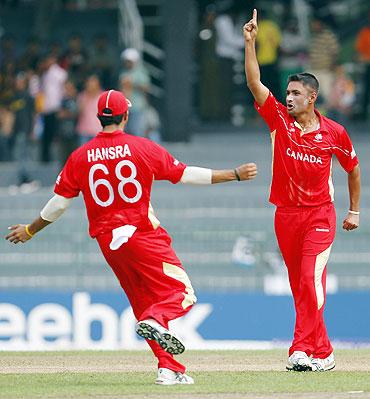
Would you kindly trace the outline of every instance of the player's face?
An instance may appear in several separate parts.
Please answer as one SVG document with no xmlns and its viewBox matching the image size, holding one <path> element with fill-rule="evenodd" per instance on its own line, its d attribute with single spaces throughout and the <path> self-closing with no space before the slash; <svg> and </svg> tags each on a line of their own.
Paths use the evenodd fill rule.
<svg viewBox="0 0 370 399">
<path fill-rule="evenodd" d="M 307 111 L 313 102 L 314 98 L 311 91 L 300 82 L 289 82 L 286 93 L 286 100 L 287 110 L 290 115 L 295 116 L 303 112 Z"/>
</svg>

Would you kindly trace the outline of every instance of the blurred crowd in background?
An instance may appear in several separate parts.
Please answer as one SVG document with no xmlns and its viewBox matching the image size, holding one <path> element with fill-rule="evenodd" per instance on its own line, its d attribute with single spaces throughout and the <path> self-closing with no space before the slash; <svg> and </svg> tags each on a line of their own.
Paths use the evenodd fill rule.
<svg viewBox="0 0 370 399">
<path fill-rule="evenodd" d="M 0 161 L 18 160 L 22 165 L 19 177 L 19 184 L 26 183 L 31 179 L 27 174 L 27 160 L 33 156 L 29 146 L 31 141 L 38 142 L 38 158 L 40 162 L 47 163 L 53 160 L 52 145 L 54 141 L 58 142 L 57 160 L 63 165 L 71 152 L 94 137 L 102 129 L 96 116 L 97 102 L 102 91 L 115 87 L 123 91 L 133 104 L 130 110 L 130 120 L 126 132 L 158 140 L 157 123 L 147 110 L 151 108 L 147 102 L 146 96 L 150 83 L 149 75 L 140 62 L 140 53 L 135 49 L 129 48 L 116 55 L 104 34 L 99 34 L 93 38 L 91 47 L 86 47 L 79 34 L 74 33 L 70 37 L 65 49 L 60 43 L 51 43 L 45 52 L 41 42 L 36 38 L 31 38 L 24 49 L 19 49 L 13 35 L 4 34 L 1 39 L 0 68 L 0 120 L 1 124 L 0 143 Z"/>
<path fill-rule="evenodd" d="M 256 46 L 262 81 L 280 101 L 284 102 L 288 75 L 308 71 L 316 75 L 320 83 L 320 95 L 318 105 L 322 113 L 344 124 L 352 120 L 367 121 L 369 117 L 370 95 L 370 3 L 355 1 L 342 2 L 338 1 L 253 1 L 247 10 L 238 2 L 225 0 L 208 4 L 204 2 L 198 43 L 199 71 L 199 106 L 201 120 L 230 120 L 235 125 L 245 124 L 239 104 L 245 102 L 244 55 L 244 45 L 242 33 L 242 25 L 250 19 L 253 7 L 258 7 L 258 33 Z M 348 13 L 348 8 L 352 14 L 351 19 Z M 355 9 L 350 10 L 351 2 Z"/>
<path fill-rule="evenodd" d="M 194 36 L 194 112 L 200 122 L 223 122 L 242 127 L 255 117 L 248 92 L 245 88 L 242 25 L 250 19 L 252 8 L 257 7 L 259 11 L 257 53 L 263 83 L 268 86 L 277 98 L 284 102 L 287 76 L 304 70 L 314 73 L 320 81 L 320 96 L 318 106 L 323 113 L 342 123 L 369 119 L 370 81 L 370 6 L 364 2 L 366 11 L 354 16 L 357 23 L 346 26 L 345 18 L 338 22 L 331 12 L 330 1 L 250 1 L 247 6 L 231 0 L 210 1 L 198 0 L 198 27 Z M 17 161 L 19 168 L 19 184 L 26 183 L 33 179 L 28 174 L 27 162 L 31 159 L 46 163 L 57 160 L 62 164 L 73 150 L 93 137 L 101 129 L 95 113 L 97 100 L 102 91 L 111 88 L 121 89 L 132 104 L 127 132 L 160 141 L 160 115 L 150 103 L 150 76 L 142 61 L 142 54 L 135 48 L 122 49 L 103 32 L 88 38 L 79 32 L 71 32 L 66 43 L 54 40 L 47 42 L 37 37 L 29 37 L 26 43 L 19 41 L 15 32 L 3 31 L 0 41 L 0 161 Z M 306 7 L 302 16 L 296 3 Z M 64 1 L 64 6 L 71 7 L 75 2 Z M 13 7 L 22 7 L 22 2 L 14 2 Z M 344 44 L 343 36 L 351 38 Z M 90 2 L 95 8 L 99 2 Z M 113 1 L 108 5 L 114 7 Z"/>
</svg>

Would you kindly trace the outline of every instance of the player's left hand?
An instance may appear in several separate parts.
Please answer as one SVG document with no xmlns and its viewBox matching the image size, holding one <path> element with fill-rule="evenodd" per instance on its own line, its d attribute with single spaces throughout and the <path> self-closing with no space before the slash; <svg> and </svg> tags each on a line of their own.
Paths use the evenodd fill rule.
<svg viewBox="0 0 370 399">
<path fill-rule="evenodd" d="M 243 164 L 237 167 L 236 169 L 239 175 L 241 181 L 246 180 L 250 180 L 255 178 L 257 174 L 257 165 L 254 163 L 246 163 L 248 164 Z"/>
<path fill-rule="evenodd" d="M 348 213 L 347 217 L 344 219 L 343 224 L 343 229 L 347 230 L 348 231 L 356 229 L 359 225 L 359 215 L 355 215 L 350 213 Z"/>
<path fill-rule="evenodd" d="M 27 234 L 26 229 L 26 225 L 20 224 L 19 224 L 11 226 L 7 228 L 12 231 L 4 239 L 8 240 L 13 243 L 16 244 L 20 242 L 24 243 L 25 242 L 32 238 Z"/>
</svg>

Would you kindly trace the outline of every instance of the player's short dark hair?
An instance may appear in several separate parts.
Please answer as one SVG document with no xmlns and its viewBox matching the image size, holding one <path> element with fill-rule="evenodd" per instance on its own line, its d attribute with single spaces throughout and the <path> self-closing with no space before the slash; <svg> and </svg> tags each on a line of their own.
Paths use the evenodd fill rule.
<svg viewBox="0 0 370 399">
<path fill-rule="evenodd" d="M 105 116 L 97 115 L 98 118 L 103 128 L 107 126 L 115 124 L 117 125 L 121 123 L 123 119 L 124 115 L 123 113 L 122 115 L 112 116 Z"/>
<path fill-rule="evenodd" d="M 294 74 L 289 76 L 288 79 L 288 84 L 291 82 L 297 82 L 295 81 L 301 82 L 304 86 L 308 86 L 312 88 L 317 94 L 319 90 L 319 82 L 315 75 L 314 75 L 310 73 L 304 72 L 302 73 Z"/>
</svg>

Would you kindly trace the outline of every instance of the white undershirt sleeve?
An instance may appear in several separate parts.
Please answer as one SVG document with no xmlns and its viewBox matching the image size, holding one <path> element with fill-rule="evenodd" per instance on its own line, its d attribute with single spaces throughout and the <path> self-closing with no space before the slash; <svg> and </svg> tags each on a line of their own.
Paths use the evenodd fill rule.
<svg viewBox="0 0 370 399">
<path fill-rule="evenodd" d="M 41 218 L 47 221 L 52 222 L 53 222 L 59 218 L 69 206 L 73 198 L 68 198 L 55 194 L 48 202 L 41 211 L 40 214 Z"/>
<path fill-rule="evenodd" d="M 184 171 L 181 179 L 180 180 L 181 183 L 186 184 L 203 185 L 212 184 L 212 170 L 210 169 L 192 166 L 187 166 Z"/>
</svg>

